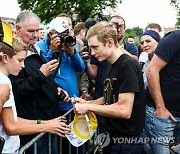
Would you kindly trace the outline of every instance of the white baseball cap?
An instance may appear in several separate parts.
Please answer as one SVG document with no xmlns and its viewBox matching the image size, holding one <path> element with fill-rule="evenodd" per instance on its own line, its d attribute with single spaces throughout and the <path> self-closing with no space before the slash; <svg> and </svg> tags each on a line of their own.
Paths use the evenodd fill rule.
<svg viewBox="0 0 180 154">
<path fill-rule="evenodd" d="M 68 23 L 64 18 L 60 17 L 57 17 L 55 18 L 50 22 L 49 27 L 49 32 L 54 29 L 55 30 L 60 33 L 64 32 L 66 30 L 70 29 L 70 27 Z"/>
</svg>

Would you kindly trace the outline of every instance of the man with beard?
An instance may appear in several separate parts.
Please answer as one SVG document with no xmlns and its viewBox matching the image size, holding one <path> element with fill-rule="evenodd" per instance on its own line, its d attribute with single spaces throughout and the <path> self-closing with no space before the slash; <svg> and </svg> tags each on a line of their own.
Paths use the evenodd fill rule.
<svg viewBox="0 0 180 154">
<path fill-rule="evenodd" d="M 133 55 L 136 55 L 132 57 L 135 58 L 136 58 L 135 56 L 138 56 L 138 50 L 137 46 L 136 46 L 133 44 L 131 44 L 123 40 L 124 34 L 126 30 L 126 26 L 124 18 L 120 16 L 116 15 L 114 17 L 113 15 L 110 19 L 110 22 L 115 23 L 117 26 L 117 30 L 118 40 L 119 46 L 127 51 Z"/>
</svg>

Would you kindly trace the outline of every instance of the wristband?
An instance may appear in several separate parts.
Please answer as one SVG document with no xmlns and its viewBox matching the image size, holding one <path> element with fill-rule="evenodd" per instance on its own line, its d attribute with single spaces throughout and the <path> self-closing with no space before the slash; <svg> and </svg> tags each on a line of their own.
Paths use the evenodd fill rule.
<svg viewBox="0 0 180 154">
<path fill-rule="evenodd" d="M 38 119 L 37 122 L 37 124 L 41 124 L 41 119 Z"/>
</svg>

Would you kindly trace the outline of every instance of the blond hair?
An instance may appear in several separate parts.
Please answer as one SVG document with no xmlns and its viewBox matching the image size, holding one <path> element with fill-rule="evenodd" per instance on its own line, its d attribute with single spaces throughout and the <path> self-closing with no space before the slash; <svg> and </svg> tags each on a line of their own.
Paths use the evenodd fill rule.
<svg viewBox="0 0 180 154">
<path fill-rule="evenodd" d="M 14 49 L 14 54 L 16 54 L 21 51 L 24 50 L 22 51 L 27 51 L 29 48 L 29 46 L 24 43 L 21 39 L 17 37 L 13 37 L 13 44 L 12 45 Z"/>
<path fill-rule="evenodd" d="M 11 47 L 9 44 L 8 44 L 4 42 L 0 42 L 0 53 L 2 53 L 6 54 L 11 58 L 19 52 L 22 51 L 26 51 L 28 50 L 28 46 L 19 38 L 15 37 L 13 37 L 13 42 Z"/>
<path fill-rule="evenodd" d="M 101 22 L 100 22 L 91 27 L 88 31 L 87 34 L 86 38 L 89 39 L 90 37 L 97 36 L 97 39 L 105 45 L 106 44 L 106 40 L 109 38 L 112 38 L 114 41 L 115 46 L 119 47 L 118 46 L 118 42 L 117 31 L 114 24 L 113 23 L 105 22 L 107 21 L 103 21 Z"/>
</svg>

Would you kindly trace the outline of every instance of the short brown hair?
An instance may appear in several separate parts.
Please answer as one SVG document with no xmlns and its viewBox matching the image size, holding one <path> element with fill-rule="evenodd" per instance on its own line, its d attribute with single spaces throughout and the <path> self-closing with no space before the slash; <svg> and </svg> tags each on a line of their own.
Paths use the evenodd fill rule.
<svg viewBox="0 0 180 154">
<path fill-rule="evenodd" d="M 75 36 L 79 34 L 82 29 L 86 30 L 85 23 L 84 22 L 81 22 L 77 23 L 74 27 L 74 34 Z"/>
<path fill-rule="evenodd" d="M 147 25 L 145 29 L 146 30 L 149 28 L 158 29 L 159 32 L 163 31 L 162 30 L 161 26 L 159 24 L 155 23 L 151 23 Z"/>
<path fill-rule="evenodd" d="M 11 58 L 15 55 L 13 47 L 8 44 L 4 42 L 0 42 L 0 53 L 2 53 L 6 54 Z M 0 56 L 0 60 L 1 62 L 1 58 Z"/>
</svg>

